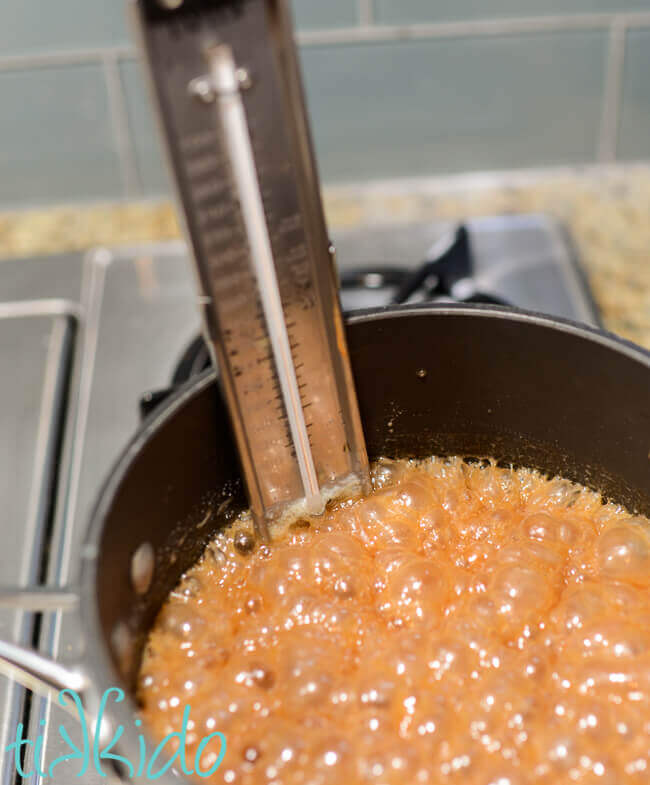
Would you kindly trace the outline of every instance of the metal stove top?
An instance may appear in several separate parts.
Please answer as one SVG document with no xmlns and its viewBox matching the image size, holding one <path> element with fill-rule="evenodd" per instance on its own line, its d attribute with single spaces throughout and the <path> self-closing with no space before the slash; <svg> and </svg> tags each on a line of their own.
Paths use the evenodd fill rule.
<svg viewBox="0 0 650 785">
<path fill-rule="evenodd" d="M 92 503 L 104 476 L 140 423 L 139 401 L 145 392 L 169 387 L 175 363 L 200 328 L 192 276 L 181 242 L 54 257 L 0 263 L 0 350 L 4 371 L 0 392 L 0 494 L 0 572 L 2 584 L 66 584 L 75 578 L 77 556 Z M 459 232 L 456 226 L 436 224 L 367 228 L 333 233 L 342 278 L 363 281 L 367 288 L 347 288 L 343 294 L 344 309 L 388 304 L 405 284 L 420 283 L 408 295 L 410 302 L 428 297 L 496 300 L 597 325 L 598 316 L 563 230 L 547 216 L 530 216 L 472 219 L 459 236 L 471 250 L 471 277 L 466 256 L 458 251 Z M 23 722 L 30 740 L 43 733 L 46 764 L 68 751 L 54 729 L 63 722 L 73 740 L 80 735 L 73 719 L 0 675 L 0 751 L 15 738 L 17 722 Z M 31 614 L 0 610 L 0 635 L 15 642 L 35 646 L 65 662 L 74 662 L 84 648 L 75 613 Z M 67 785 L 79 769 L 77 762 L 57 767 L 49 783 Z M 2 785 L 18 782 L 11 755 L 2 762 Z M 89 773 L 83 777 L 87 785 L 107 781 Z M 39 785 L 44 779 L 35 774 L 29 781 Z M 435 266 L 435 260 L 445 260 L 446 267 Z M 27 755 L 26 770 L 34 768 Z M 421 263 L 429 260 L 423 276 Z"/>
</svg>

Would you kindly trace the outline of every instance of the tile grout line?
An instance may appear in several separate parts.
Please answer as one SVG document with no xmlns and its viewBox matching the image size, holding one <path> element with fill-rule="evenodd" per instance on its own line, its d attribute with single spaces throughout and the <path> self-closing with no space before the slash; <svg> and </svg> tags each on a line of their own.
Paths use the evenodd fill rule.
<svg viewBox="0 0 650 785">
<path fill-rule="evenodd" d="M 113 134 L 117 149 L 119 159 L 122 184 L 125 197 L 130 198 L 141 196 L 143 190 L 140 176 L 136 161 L 135 152 L 122 80 L 119 68 L 119 60 L 117 55 L 105 53 L 102 59 L 103 70 L 108 96 L 109 109 Z"/>
<path fill-rule="evenodd" d="M 605 82 L 597 154 L 597 160 L 602 163 L 609 163 L 617 160 L 618 134 L 620 118 L 626 44 L 627 25 L 623 18 L 618 18 L 611 26 L 608 43 Z"/>
<path fill-rule="evenodd" d="M 609 13 L 574 15 L 554 15 L 516 19 L 489 19 L 470 21 L 431 23 L 408 25 L 378 25 L 297 32 L 297 43 L 304 46 L 316 45 L 373 42 L 419 40 L 426 39 L 443 39 L 476 36 L 476 37 L 551 32 L 609 30 L 616 23 L 624 23 L 627 29 L 638 27 L 650 27 L 650 12 L 615 14 Z"/>
<path fill-rule="evenodd" d="M 357 0 L 358 16 L 359 25 L 366 27 L 374 25 L 374 0 Z"/>
<path fill-rule="evenodd" d="M 395 40 L 411 40 L 461 37 L 466 36 L 491 36 L 562 31 L 591 30 L 610 31 L 615 24 L 623 24 L 627 30 L 637 28 L 650 27 L 650 12 L 576 14 L 572 15 L 552 15 L 541 17 L 494 19 L 402 25 L 379 25 L 375 23 L 370 0 L 358 0 L 359 14 L 370 14 L 369 19 L 358 26 L 350 27 L 296 32 L 297 43 L 302 46 Z M 10 55 L 0 56 L 0 71 L 78 64 L 101 63 L 106 55 L 121 60 L 137 59 L 136 48 L 127 44 L 90 50 L 85 49 L 67 52 L 55 52 L 32 55 Z"/>
<path fill-rule="evenodd" d="M 114 57 L 118 59 L 131 59 L 135 54 L 135 49 L 130 46 L 115 46 L 113 47 L 102 47 L 95 49 L 86 49 L 46 53 L 30 55 L 10 55 L 0 56 L 0 71 L 8 71 L 32 68 L 44 68 L 52 66 L 66 66 L 96 64 L 102 64 L 105 57 Z"/>
</svg>

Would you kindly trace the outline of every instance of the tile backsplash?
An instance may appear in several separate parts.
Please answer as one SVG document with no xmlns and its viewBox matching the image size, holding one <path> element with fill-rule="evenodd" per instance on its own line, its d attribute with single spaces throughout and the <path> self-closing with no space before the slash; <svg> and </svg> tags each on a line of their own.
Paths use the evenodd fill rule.
<svg viewBox="0 0 650 785">
<path fill-rule="evenodd" d="M 650 0 L 628 0 L 623 2 L 615 0 L 492 0 L 488 3 L 483 0 L 375 0 L 376 20 L 381 23 L 402 24 L 464 20 L 540 17 L 619 12 L 650 11 Z"/>
<path fill-rule="evenodd" d="M 629 31 L 624 70 L 622 95 L 623 97 L 620 124 L 620 155 L 625 158 L 636 159 L 647 157 L 650 145 L 650 25 L 647 29 Z"/>
<path fill-rule="evenodd" d="M 357 4 L 352 0 L 295 0 L 293 7 L 295 24 L 298 29 L 311 30 L 348 27 L 356 25 L 359 21 Z"/>
<path fill-rule="evenodd" d="M 11 70 L 0 73 L 0 203 L 9 204 L 18 203 L 72 201 L 97 198 L 109 198 L 120 193 L 121 183 L 118 152 L 112 131 L 103 71 L 101 64 L 81 64 L 73 66 L 53 66 L 41 69 Z"/>
<path fill-rule="evenodd" d="M 650 0 L 405 0 L 292 0 L 321 175 L 326 183 L 443 173 L 649 158 L 650 150 Z M 170 191 L 139 65 L 130 39 L 123 0 L 2 0 L 0 7 L 0 207 L 157 196 Z"/>
<path fill-rule="evenodd" d="M 308 47 L 301 53 L 317 150 L 325 179 L 342 181 L 363 178 L 409 176 L 427 173 L 593 161 L 597 148 L 607 36 L 598 30 L 470 38 L 363 43 L 340 47 L 334 57 L 330 47 Z"/>
<path fill-rule="evenodd" d="M 70 52 L 81 49 L 86 50 L 128 43 L 126 12 L 126 3 L 121 0 L 59 0 L 55 2 L 40 0 L 3 0 L 0 4 L 0 56 L 40 54 L 50 52 Z"/>
</svg>

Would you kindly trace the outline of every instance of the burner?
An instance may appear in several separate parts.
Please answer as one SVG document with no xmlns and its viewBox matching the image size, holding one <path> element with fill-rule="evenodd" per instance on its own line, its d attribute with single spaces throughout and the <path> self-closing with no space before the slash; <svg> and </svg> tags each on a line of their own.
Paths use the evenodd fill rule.
<svg viewBox="0 0 650 785">
<path fill-rule="evenodd" d="M 211 366 L 211 358 L 208 348 L 202 335 L 197 335 L 186 348 L 176 366 L 172 378 L 172 386 L 178 386 L 194 376 L 200 373 Z"/>
<path fill-rule="evenodd" d="M 465 226 L 460 226 L 453 233 L 450 240 L 446 238 L 431 249 L 430 257 L 417 266 L 381 264 L 345 270 L 340 277 L 341 291 L 345 312 L 350 312 L 369 305 L 361 303 L 355 308 L 350 297 L 358 299 L 369 292 L 373 296 L 375 306 L 442 300 L 460 302 L 474 302 L 496 304 L 508 304 L 502 299 L 489 293 L 468 289 L 464 296 L 454 290 L 460 282 L 470 282 L 474 268 L 468 230 Z M 169 388 L 145 393 L 140 400 L 140 409 L 143 416 L 149 415 L 170 393 L 196 375 L 207 369 L 211 364 L 210 354 L 202 335 L 198 335 L 188 345 L 175 367 Z M 350 306 L 345 308 L 346 300 Z"/>
<path fill-rule="evenodd" d="M 369 292 L 382 292 L 388 298 L 386 302 L 376 302 L 375 305 L 390 305 L 451 299 L 456 302 L 469 302 L 508 305 L 504 299 L 488 292 L 482 292 L 469 285 L 475 269 L 468 229 L 462 224 L 451 235 L 433 246 L 427 259 L 416 267 L 381 265 L 348 269 L 341 274 L 341 289 L 344 306 L 354 302 L 348 294 L 357 295 Z M 466 284 L 464 294 L 460 288 L 460 284 Z M 355 310 L 353 306 L 344 309 L 348 311 Z"/>
<path fill-rule="evenodd" d="M 470 219 L 461 225 L 416 224 L 412 226 L 361 228 L 344 232 L 335 238 L 340 267 L 341 301 L 345 314 L 362 309 L 409 303 L 436 302 L 480 303 L 515 306 L 594 324 L 600 323 L 591 296 L 565 232 L 559 224 L 547 216 L 531 214 Z M 169 388 L 146 393 L 140 400 L 141 414 L 146 416 L 175 389 L 212 365 L 209 353 L 202 336 L 196 336 L 185 349 L 175 367 Z M 418 247 L 430 249 L 422 262 L 408 261 L 418 258 L 412 250 Z M 368 264 L 364 259 L 382 259 Z"/>
<path fill-rule="evenodd" d="M 199 374 L 211 366 L 211 358 L 203 336 L 199 334 L 189 343 L 175 366 L 170 387 L 158 390 L 149 391 L 142 395 L 139 401 L 140 412 L 142 417 L 146 417 L 154 410 L 172 393 L 179 387 L 191 378 Z"/>
</svg>

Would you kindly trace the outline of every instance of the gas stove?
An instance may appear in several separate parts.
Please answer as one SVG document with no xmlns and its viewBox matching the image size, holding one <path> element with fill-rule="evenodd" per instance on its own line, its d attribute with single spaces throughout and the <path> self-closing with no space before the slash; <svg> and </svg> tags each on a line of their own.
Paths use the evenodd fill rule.
<svg viewBox="0 0 650 785">
<path fill-rule="evenodd" d="M 362 309 L 428 302 L 455 302 L 509 305 L 599 326 L 597 310 L 567 233 L 558 222 L 544 215 L 532 214 L 516 216 L 498 216 L 473 219 L 460 224 L 415 224 L 397 227 L 383 226 L 336 232 L 334 236 L 338 264 L 342 307 L 347 314 Z M 209 352 L 201 336 L 197 335 L 186 348 L 174 369 L 170 387 L 146 393 L 141 400 L 141 411 L 146 415 L 177 386 L 210 365 Z"/>
<path fill-rule="evenodd" d="M 79 551 L 93 499 L 113 463 L 142 420 L 174 387 L 209 365 L 208 354 L 200 339 L 194 282 L 184 246 L 181 242 L 5 262 L 0 265 L 0 353 L 5 371 L 0 389 L 0 484 L 3 513 L 0 522 L 0 570 L 3 585 L 65 585 L 74 580 Z M 472 219 L 461 225 L 434 223 L 370 227 L 334 232 L 344 311 L 428 300 L 505 303 L 597 325 L 598 314 L 563 227 L 543 214 Z M 68 751 L 53 729 L 63 722 L 74 740 L 77 727 L 61 710 L 0 675 L 0 751 L 15 739 L 17 723 L 22 722 L 30 740 L 42 733 L 48 762 Z M 31 613 L 0 608 L 0 636 L 33 647 L 64 662 L 75 662 L 83 645 L 75 613 Z M 1 783 L 18 783 L 13 756 L 4 755 Z M 48 782 L 67 785 L 76 770 L 60 765 Z M 103 780 L 89 772 L 83 782 L 93 785 Z M 33 769 L 28 753 L 24 768 Z M 37 773 L 30 782 L 42 782 Z"/>
</svg>

